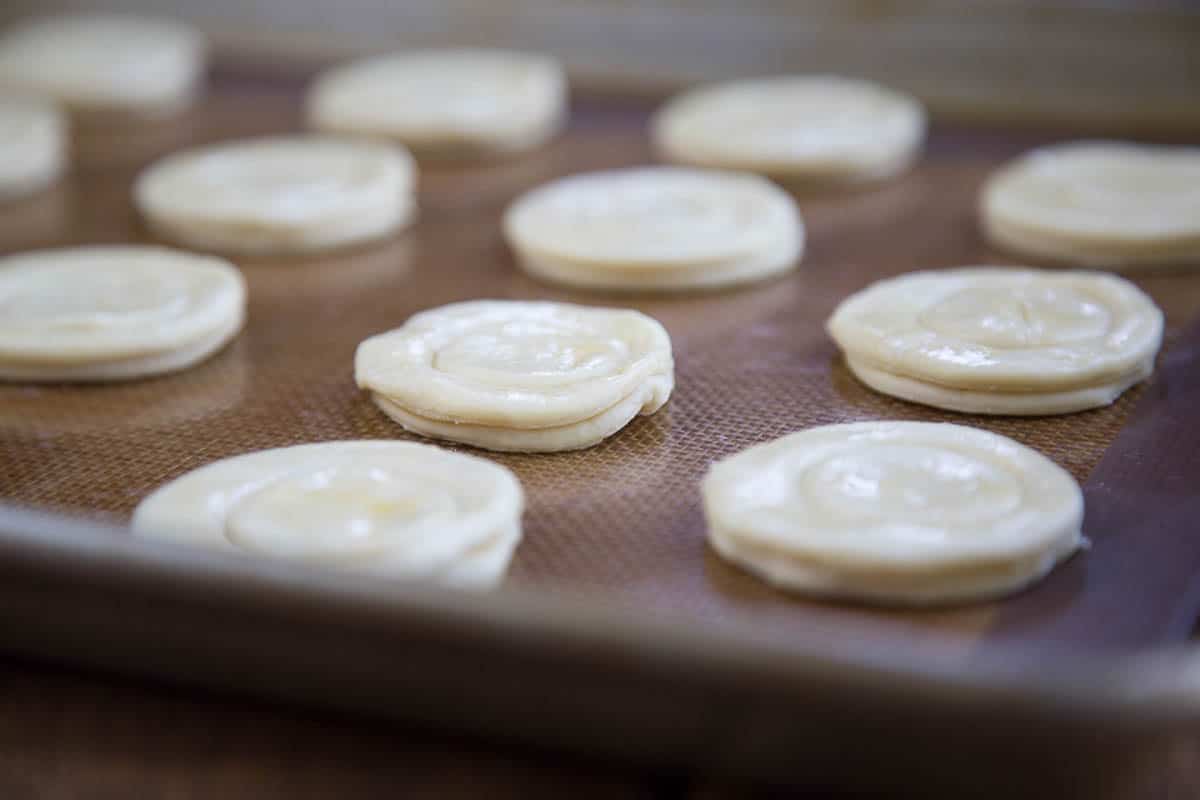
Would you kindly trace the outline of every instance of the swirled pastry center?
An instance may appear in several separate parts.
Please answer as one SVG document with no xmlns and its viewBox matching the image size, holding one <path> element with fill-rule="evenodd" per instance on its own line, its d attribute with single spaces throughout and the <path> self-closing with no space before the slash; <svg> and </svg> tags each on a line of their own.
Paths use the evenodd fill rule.
<svg viewBox="0 0 1200 800">
<path fill-rule="evenodd" d="M 1009 287 L 987 286 L 964 288 L 947 296 L 917 315 L 921 324 L 945 336 L 1004 349 L 1013 348 L 1045 347 L 1101 339 L 1109 331 L 1111 314 L 1104 304 L 1075 289 L 1065 286 L 1025 286 Z"/>
<path fill-rule="evenodd" d="M 158 324 L 180 315 L 190 306 L 188 283 L 179 276 L 146 270 L 112 271 L 48 266 L 35 270 L 15 270 L 10 274 L 0 273 L 0 317 L 6 325 L 18 325 L 26 329 L 73 331 L 97 330 L 119 325 L 128 327 Z"/>
<path fill-rule="evenodd" d="M 271 147 L 250 145 L 240 150 L 222 149 L 200 156 L 193 162 L 180 164 L 176 169 L 177 190 L 204 196 L 228 209 L 245 207 L 247 211 L 284 219 L 299 219 L 336 211 L 355 201 L 355 193 L 368 190 L 385 175 L 384 166 L 366 150 L 356 151 L 313 143 L 306 145 L 295 143 Z"/>
<path fill-rule="evenodd" d="M 1160 345 L 1163 331 L 1163 314 L 1136 285 L 1115 276 L 1092 272 L 1058 272 L 1011 268 L 981 267 L 911 273 L 879 282 L 843 300 L 830 319 L 827 329 L 851 361 L 888 373 L 944 387 L 991 392 L 1048 393 L 1119 384 L 1118 392 L 1145 376 Z"/>
<path fill-rule="evenodd" d="M 991 568 L 1005 563 L 1029 572 L 1026 576 L 996 576 L 1000 583 L 1021 582 L 1043 571 L 1079 544 L 1083 494 L 1071 476 L 1044 456 L 1002 436 L 965 426 L 914 422 L 866 422 L 811 428 L 743 451 L 713 465 L 701 486 L 711 535 L 721 553 L 757 567 L 782 583 L 835 592 L 853 575 L 857 596 L 888 596 L 888 575 L 927 576 L 929 584 L 914 583 L 904 590 L 914 597 L 939 595 L 938 577 L 967 567 Z"/>
<path fill-rule="evenodd" d="M 505 222 L 510 235 L 518 244 L 534 250 L 587 261 L 644 262 L 705 261 L 733 257 L 782 241 L 797 225 L 794 205 L 784 193 L 759 178 L 712 171 L 660 167 L 585 174 L 563 179 L 525 195 L 514 203 Z"/>
<path fill-rule="evenodd" d="M 434 355 L 434 367 L 442 371 L 494 382 L 520 380 L 529 377 L 543 380 L 557 378 L 570 382 L 606 377 L 620 373 L 632 358 L 629 344 L 621 338 L 560 320 L 536 319 L 517 319 L 487 323 L 450 342 Z"/>
<path fill-rule="evenodd" d="M 1020 505 L 1022 494 L 1019 482 L 1013 475 L 994 464 L 968 454 L 921 445 L 875 445 L 835 454 L 810 466 L 795 476 L 795 487 L 807 502 L 821 509 L 828 520 L 850 529 L 863 524 L 902 524 L 935 525 L 953 535 L 969 535 L 971 523 L 991 522 L 1010 514 Z"/>
<path fill-rule="evenodd" d="M 379 467 L 338 466 L 283 477 L 250 491 L 231 507 L 226 518 L 226 538 L 233 544 L 253 552 L 311 560 L 341 560 L 374 556 L 398 545 L 403 539 L 426 534 L 436 526 L 450 525 L 460 506 L 447 486 L 416 474 L 401 474 Z"/>
<path fill-rule="evenodd" d="M 1088 142 L 1079 142 L 1038 149 L 1000 170 L 988 182 L 983 192 L 984 214 L 993 224 L 1016 225 L 1061 237 L 1081 237 L 1083 241 L 1150 243 L 1200 235 L 1200 149 L 1195 148 Z"/>
<path fill-rule="evenodd" d="M 433 578 L 453 585 L 492 586 L 502 577 L 521 534 L 520 519 L 525 500 L 518 481 L 509 470 L 483 459 L 410 442 L 352 441 L 311 444 L 248 453 L 214 462 L 177 478 L 143 500 L 135 511 L 132 528 L 136 535 L 254 555 L 398 577 Z"/>
</svg>

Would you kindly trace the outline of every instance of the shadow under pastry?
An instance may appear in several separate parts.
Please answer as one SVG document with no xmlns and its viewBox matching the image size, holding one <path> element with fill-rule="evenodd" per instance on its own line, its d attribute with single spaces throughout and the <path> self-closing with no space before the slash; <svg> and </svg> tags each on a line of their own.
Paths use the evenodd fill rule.
<svg viewBox="0 0 1200 800">
<path fill-rule="evenodd" d="M 171 427 L 198 420 L 229 410 L 242 402 L 249 382 L 251 370 L 244 335 L 240 337 L 203 362 L 178 372 L 113 383 L 0 383 L 0 433 L 31 434 L 35 435 L 80 434 L 110 435 L 140 429 Z"/>
</svg>

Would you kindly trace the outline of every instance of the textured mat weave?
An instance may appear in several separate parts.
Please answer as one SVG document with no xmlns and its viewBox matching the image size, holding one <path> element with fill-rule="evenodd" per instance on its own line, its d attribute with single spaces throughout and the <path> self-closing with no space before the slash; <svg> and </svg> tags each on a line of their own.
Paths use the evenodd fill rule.
<svg viewBox="0 0 1200 800">
<path fill-rule="evenodd" d="M 199 367 L 179 375 L 112 386 L 0 386 L 0 494 L 5 502 L 125 519 L 142 496 L 158 485 L 209 461 L 242 452 L 303 442 L 359 438 L 407 438 L 352 383 L 353 350 L 362 338 L 398 325 L 416 310 L 469 298 L 546 298 L 636 307 L 664 321 L 675 342 L 678 384 L 668 407 L 591 450 L 559 455 L 493 456 L 519 473 L 529 497 L 526 531 L 510 580 L 515 583 L 588 590 L 653 610 L 678 612 L 782 634 L 799 626 L 836 626 L 863 614 L 918 630 L 959 631 L 967 642 L 987 627 L 993 607 L 909 615 L 824 606 L 781 596 L 714 558 L 706 550 L 697 483 L 710 461 L 755 443 L 816 424 L 869 419 L 950 420 L 978 425 L 1036 447 L 1084 480 L 1121 428 L 1140 390 L 1107 409 L 1063 417 L 991 420 L 943 413 L 876 395 L 857 384 L 838 360 L 821 326 L 839 299 L 874 279 L 915 269 L 1013 261 L 987 249 L 974 226 L 974 194 L 990 166 L 1032 142 L 941 133 L 919 170 L 879 190 L 833 198 L 801 198 L 811 244 L 801 271 L 787 278 L 737 291 L 659 298 L 562 292 L 538 284 L 518 273 L 499 236 L 498 213 L 517 192 L 559 174 L 650 160 L 641 133 L 645 110 L 608 101 L 579 108 L 572 132 L 546 151 L 517 164 L 425 172 L 421 186 L 422 219 L 407 235 L 377 247 L 299 262 L 242 261 L 252 294 L 248 329 L 229 349 Z M 297 97 L 293 87 L 234 83 L 224 85 L 169 136 L 157 135 L 142 152 L 126 141 L 114 152 L 92 145 L 85 166 L 65 185 L 28 203 L 0 209 L 0 247 L 5 251 L 58 243 L 144 240 L 128 201 L 129 181 L 151 154 L 179 144 L 285 129 L 295 124 Z M 1200 275 L 1137 279 L 1165 307 L 1172 336 L 1200 309 Z"/>
</svg>

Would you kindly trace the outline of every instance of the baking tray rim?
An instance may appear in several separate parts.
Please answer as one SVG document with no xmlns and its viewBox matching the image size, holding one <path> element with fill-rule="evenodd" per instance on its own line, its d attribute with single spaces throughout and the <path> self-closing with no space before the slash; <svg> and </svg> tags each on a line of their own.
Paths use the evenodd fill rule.
<svg viewBox="0 0 1200 800">
<path fill-rule="evenodd" d="M 403 633 L 407 626 L 436 627 L 445 639 L 535 656 L 554 650 L 605 661 L 605 668 L 670 676 L 688 672 L 730 687 L 747 681 L 784 695 L 821 686 L 903 694 L 906 700 L 977 714 L 1018 712 L 1059 722 L 1121 725 L 1123 731 L 1193 725 L 1200 720 L 1200 654 L 1188 645 L 1168 645 L 1143 651 L 1083 653 L 1051 649 L 1030 662 L 1028 648 L 1018 642 L 991 644 L 985 658 L 954 656 L 951 638 L 923 637 L 919 645 L 903 645 L 903 637 L 881 625 L 877 637 L 854 637 L 853 642 L 823 640 L 819 632 L 782 643 L 754 633 L 685 620 L 629 615 L 618 606 L 600 607 L 580 596 L 544 589 L 513 587 L 490 593 L 458 592 L 420 584 L 399 584 L 285 563 L 251 559 L 129 537 L 118 525 L 0 503 L 0 580 L 33 579 L 45 590 L 77 588 L 82 581 L 109 593 L 118 604 L 124 591 L 146 601 L 179 601 L 229 613 L 264 610 L 315 625 L 372 622 L 367 631 Z M 62 651 L 28 629 L 0 597 L 0 650 L 62 661 Z M 171 681 L 172 673 L 131 663 L 118 651 L 87 658 L 89 665 Z M 136 617 L 129 617 L 127 635 L 138 636 Z M 71 636 L 70 620 L 58 634 Z"/>
</svg>

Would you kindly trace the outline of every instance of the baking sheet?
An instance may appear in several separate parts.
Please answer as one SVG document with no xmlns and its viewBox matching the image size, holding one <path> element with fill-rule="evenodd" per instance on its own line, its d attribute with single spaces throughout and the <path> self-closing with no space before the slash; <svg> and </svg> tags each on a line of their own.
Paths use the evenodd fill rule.
<svg viewBox="0 0 1200 800">
<path fill-rule="evenodd" d="M 976 192 L 991 167 L 1030 146 L 1069 137 L 1069 132 L 1009 133 L 935 129 L 926 158 L 913 172 L 873 190 L 799 198 L 810 242 L 801 269 L 786 278 L 735 290 L 661 297 L 565 291 L 538 284 L 518 271 L 499 234 L 499 214 L 516 193 L 561 174 L 653 161 L 643 132 L 651 101 L 586 94 L 576 102 L 570 131 L 548 149 L 512 163 L 423 169 L 420 184 L 421 219 L 412 230 L 378 245 L 309 259 L 238 259 L 250 287 L 249 325 L 233 345 L 205 364 L 177 375 L 108 386 L 0 385 L 0 492 L 5 502 L 124 523 L 139 500 L 157 486 L 200 465 L 234 454 L 304 442 L 365 438 L 410 438 L 354 387 L 353 349 L 365 337 L 396 326 L 417 310 L 471 298 L 541 298 L 637 308 L 662 320 L 673 337 L 678 385 L 667 407 L 588 451 L 545 455 L 486 454 L 516 471 L 529 495 L 524 534 L 507 585 L 577 593 L 600 605 L 780 639 L 867 636 L 882 626 L 913 640 L 932 636 L 969 652 L 985 642 L 1021 640 L 1070 647 L 1153 644 L 1178 635 L 1178 619 L 1168 634 L 1135 615 L 1120 629 L 1098 624 L 1056 624 L 1081 613 L 1075 601 L 1097 589 L 1089 563 L 1103 560 L 1113 532 L 1087 529 L 1096 546 L 1017 599 L 951 610 L 896 612 L 803 600 L 775 591 L 717 558 L 706 547 L 697 483 L 711 461 L 753 444 L 813 425 L 867 419 L 948 420 L 987 428 L 1037 448 L 1085 482 L 1148 388 L 1140 386 L 1109 408 L 1069 416 L 1003 419 L 944 413 L 873 394 L 848 375 L 822 327 L 838 300 L 872 280 L 916 269 L 1016 261 L 985 246 L 974 225 Z M 0 209 L 0 251 L 38 246 L 147 240 L 129 203 L 129 181 L 153 156 L 187 144 L 297 129 L 302 81 L 223 73 L 202 105 L 184 118 L 134 136 L 88 135 L 80 145 L 81 166 L 66 183 L 33 200 Z M 1200 276 L 1139 274 L 1135 279 L 1167 311 L 1168 344 L 1200 313 Z M 1110 586 L 1118 594 L 1138 590 L 1136 575 Z"/>
</svg>

